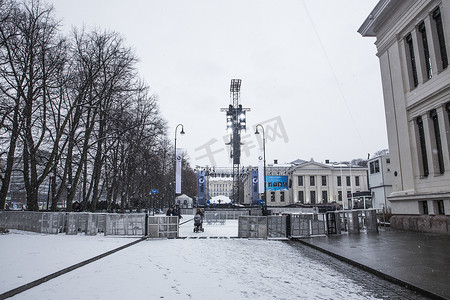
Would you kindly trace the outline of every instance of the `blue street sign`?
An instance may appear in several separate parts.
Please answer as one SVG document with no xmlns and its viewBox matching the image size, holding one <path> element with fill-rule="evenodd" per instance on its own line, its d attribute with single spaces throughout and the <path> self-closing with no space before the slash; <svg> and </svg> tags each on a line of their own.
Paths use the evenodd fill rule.
<svg viewBox="0 0 450 300">
<path fill-rule="evenodd" d="M 158 193 L 158 189 L 151 189 L 151 194 L 157 194 Z"/>
</svg>

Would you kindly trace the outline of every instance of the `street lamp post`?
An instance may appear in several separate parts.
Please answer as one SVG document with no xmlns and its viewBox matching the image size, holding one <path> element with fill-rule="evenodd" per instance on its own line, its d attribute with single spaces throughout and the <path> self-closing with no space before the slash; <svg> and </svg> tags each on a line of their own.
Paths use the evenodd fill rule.
<svg viewBox="0 0 450 300">
<path fill-rule="evenodd" d="M 261 127 L 262 131 L 263 149 L 264 170 L 264 200 L 263 213 L 264 215 L 267 214 L 267 203 L 266 178 L 266 163 L 265 144 L 265 135 L 264 128 L 261 124 L 257 124 L 255 134 L 259 134 L 258 127 Z"/>
<path fill-rule="evenodd" d="M 176 191 L 176 175 L 177 177 L 176 170 L 176 165 L 177 159 L 176 155 L 177 147 L 176 149 L 177 141 L 177 131 L 179 126 L 181 126 L 181 129 L 180 134 L 184 135 L 185 134 L 184 129 L 184 125 L 180 124 L 178 124 L 175 129 L 175 135 L 174 142 L 175 150 L 174 148 L 175 153 L 174 158 L 174 169 L 175 173 L 174 190 L 174 203 L 175 205 Z"/>
</svg>

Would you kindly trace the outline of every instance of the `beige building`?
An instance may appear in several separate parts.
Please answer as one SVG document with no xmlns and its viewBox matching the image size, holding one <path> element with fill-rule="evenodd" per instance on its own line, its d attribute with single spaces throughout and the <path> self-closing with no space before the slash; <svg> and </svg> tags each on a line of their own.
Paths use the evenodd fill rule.
<svg viewBox="0 0 450 300">
<path fill-rule="evenodd" d="M 216 178 L 212 177 L 214 178 L 209 178 L 208 183 L 208 199 L 218 196 L 225 196 L 231 199 L 232 193 L 233 182 L 231 177 L 220 178 Z"/>
<path fill-rule="evenodd" d="M 319 163 L 312 160 L 308 162 L 303 162 L 293 166 L 291 171 L 292 185 L 291 191 L 294 204 L 295 203 L 315 205 L 317 204 L 324 205 L 334 203 L 338 204 L 345 209 L 350 209 L 354 207 L 364 208 L 364 204 L 358 205 L 362 198 L 359 196 L 368 191 L 367 178 L 367 169 L 363 167 L 341 164 Z M 366 207 L 371 206 L 369 196 L 366 200 L 368 203 Z"/>
<path fill-rule="evenodd" d="M 345 164 L 339 164 L 321 163 L 313 161 L 296 160 L 290 164 L 275 164 L 267 166 L 267 206 L 285 206 L 295 204 L 300 204 L 318 206 L 336 203 L 345 208 L 359 207 L 363 208 L 365 204 L 361 204 L 363 192 L 367 202 L 367 209 L 370 205 L 370 197 L 366 197 L 368 192 L 367 173 L 367 168 Z M 244 204 L 252 204 L 252 183 L 251 176 L 247 176 L 243 181 L 244 191 Z M 258 170 L 255 167 L 248 170 Z"/>
<path fill-rule="evenodd" d="M 448 232 L 448 222 L 450 211 L 450 73 L 448 65 L 448 56 L 450 52 L 450 1 L 434 0 L 380 0 L 358 31 L 365 37 L 376 37 L 377 56 L 379 57 L 386 114 L 390 159 L 393 175 L 393 190 L 388 199 L 391 203 L 392 213 L 398 216 L 393 220 L 400 227 L 414 230 Z"/>
</svg>

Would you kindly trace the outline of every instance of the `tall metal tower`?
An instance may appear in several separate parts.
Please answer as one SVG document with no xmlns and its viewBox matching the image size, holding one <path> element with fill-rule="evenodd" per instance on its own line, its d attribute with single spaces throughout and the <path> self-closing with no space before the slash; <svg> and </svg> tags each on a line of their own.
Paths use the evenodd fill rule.
<svg viewBox="0 0 450 300">
<path fill-rule="evenodd" d="M 221 111 L 226 112 L 227 130 L 230 135 L 230 156 L 233 161 L 233 183 L 232 200 L 235 205 L 240 202 L 239 196 L 240 194 L 240 171 L 241 145 L 241 131 L 246 129 L 246 111 L 250 111 L 250 108 L 243 108 L 241 104 L 239 104 L 240 96 L 241 79 L 232 79 L 230 86 L 230 103 L 228 108 L 222 108 Z"/>
</svg>

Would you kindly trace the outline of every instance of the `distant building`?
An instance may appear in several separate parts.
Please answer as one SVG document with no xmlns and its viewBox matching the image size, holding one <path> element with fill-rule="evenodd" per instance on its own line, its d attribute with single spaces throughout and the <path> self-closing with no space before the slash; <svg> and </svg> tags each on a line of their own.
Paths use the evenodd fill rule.
<svg viewBox="0 0 450 300">
<path fill-rule="evenodd" d="M 229 198 L 232 196 L 232 192 L 233 182 L 232 177 L 210 177 L 208 181 L 208 195 L 209 195 L 208 199 L 210 199 L 217 196 L 225 196 Z"/>
<path fill-rule="evenodd" d="M 334 164 L 327 161 L 325 164 L 316 162 L 312 160 L 308 162 L 303 161 L 293 166 L 291 171 L 292 181 L 292 196 L 294 203 L 317 205 L 328 205 L 334 203 L 339 205 L 345 209 L 360 208 L 371 208 L 370 196 L 361 192 L 368 192 L 367 179 L 367 172 L 366 168 L 349 164 Z M 362 201 L 366 202 L 365 205 Z"/>
<path fill-rule="evenodd" d="M 377 56 L 379 57 L 383 89 L 392 177 L 392 193 L 388 196 L 394 217 L 391 221 L 391 226 L 414 230 L 449 233 L 450 212 L 450 71 L 448 65 L 450 50 L 450 1 L 426 0 L 380 0 L 358 31 L 365 37 L 376 37 Z"/>
<path fill-rule="evenodd" d="M 338 205 L 345 208 L 368 208 L 372 207 L 368 191 L 367 178 L 367 168 L 348 164 L 340 164 L 320 163 L 313 161 L 297 160 L 288 164 L 273 164 L 266 166 L 267 206 L 284 206 L 296 204 L 303 205 L 319 206 L 330 205 Z M 243 181 L 244 189 L 244 204 L 250 204 L 255 202 L 252 191 L 253 186 L 252 177 L 248 175 Z M 250 167 L 249 170 L 257 170 L 257 167 Z"/>
<path fill-rule="evenodd" d="M 368 176 L 369 188 L 371 193 L 372 199 L 372 203 L 374 208 L 380 209 L 384 208 L 387 212 L 391 211 L 391 202 L 387 198 L 392 192 L 392 175 L 390 159 L 389 155 L 384 154 L 368 160 Z"/>
</svg>

